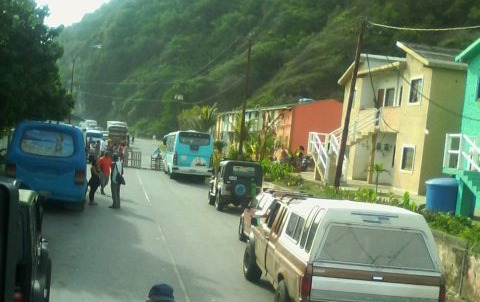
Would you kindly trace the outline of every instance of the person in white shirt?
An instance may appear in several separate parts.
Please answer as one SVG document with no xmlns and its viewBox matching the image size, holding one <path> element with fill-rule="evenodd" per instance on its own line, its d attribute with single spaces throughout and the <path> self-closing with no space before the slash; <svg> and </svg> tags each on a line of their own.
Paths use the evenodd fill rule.
<svg viewBox="0 0 480 302">
<path fill-rule="evenodd" d="M 111 190 L 113 203 L 110 207 L 110 208 L 115 209 L 120 209 L 120 189 L 121 183 L 118 182 L 117 175 L 119 174 L 123 176 L 123 165 L 121 161 L 118 153 L 114 153 L 113 158 L 113 160 L 111 168 Z"/>
</svg>

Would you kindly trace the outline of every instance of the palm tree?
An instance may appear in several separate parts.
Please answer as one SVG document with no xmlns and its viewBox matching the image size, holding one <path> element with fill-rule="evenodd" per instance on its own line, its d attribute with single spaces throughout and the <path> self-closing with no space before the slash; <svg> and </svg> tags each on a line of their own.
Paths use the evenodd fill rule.
<svg viewBox="0 0 480 302">
<path fill-rule="evenodd" d="M 195 126 L 196 130 L 206 132 L 210 132 L 213 127 L 215 126 L 217 117 L 218 115 L 218 108 L 216 104 L 217 103 L 214 104 L 208 107 L 208 105 L 201 107 L 200 112 L 200 114 L 194 121 Z"/>
</svg>

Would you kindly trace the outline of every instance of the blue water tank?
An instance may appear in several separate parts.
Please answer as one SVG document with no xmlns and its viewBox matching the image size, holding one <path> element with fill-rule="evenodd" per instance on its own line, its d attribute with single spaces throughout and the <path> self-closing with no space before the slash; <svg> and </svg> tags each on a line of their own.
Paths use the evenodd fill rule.
<svg viewBox="0 0 480 302">
<path fill-rule="evenodd" d="M 457 199 L 458 187 L 458 181 L 454 178 L 438 178 L 426 181 L 426 210 L 430 211 L 441 212 L 455 212 Z"/>
</svg>

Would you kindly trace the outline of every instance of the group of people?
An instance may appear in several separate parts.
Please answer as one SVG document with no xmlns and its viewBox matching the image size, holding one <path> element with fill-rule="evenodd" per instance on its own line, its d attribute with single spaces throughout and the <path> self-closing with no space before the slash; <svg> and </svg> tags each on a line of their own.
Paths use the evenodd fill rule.
<svg viewBox="0 0 480 302">
<path fill-rule="evenodd" d="M 114 143 L 111 139 L 105 140 L 106 139 L 93 140 L 91 137 L 86 144 L 86 153 L 87 151 L 90 163 L 93 158 L 97 159 L 105 154 L 105 152 L 110 152 L 110 154 L 118 153 L 122 161 L 124 160 L 124 156 L 126 152 L 127 146 L 124 140 L 119 143 L 120 144 Z"/>
<path fill-rule="evenodd" d="M 111 155 L 110 151 L 106 151 L 98 160 L 95 158 L 91 159 L 90 178 L 88 184 L 90 188 L 89 195 L 89 205 L 98 205 L 95 201 L 95 193 L 100 186 L 100 191 L 102 195 L 105 195 L 105 189 L 110 181 L 111 194 L 113 202 L 110 208 L 115 209 L 120 209 L 120 188 L 121 184 L 117 179 L 117 174 L 124 175 L 123 166 L 123 161 L 118 153 L 116 152 Z"/>
</svg>

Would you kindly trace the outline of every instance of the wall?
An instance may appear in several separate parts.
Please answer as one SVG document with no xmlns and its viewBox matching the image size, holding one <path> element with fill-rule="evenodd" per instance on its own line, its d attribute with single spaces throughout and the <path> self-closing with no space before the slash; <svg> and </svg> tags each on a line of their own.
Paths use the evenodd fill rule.
<svg viewBox="0 0 480 302">
<path fill-rule="evenodd" d="M 463 113 L 464 117 L 469 117 L 471 118 L 465 118 L 462 120 L 461 133 L 474 136 L 480 136 L 480 121 L 478 118 L 474 119 L 470 117 L 479 117 L 480 115 L 480 103 L 477 99 L 477 92 L 479 80 L 480 60 L 480 54 L 470 60 L 468 63 L 469 64 L 467 72 L 467 81 L 465 91 L 465 95 L 463 107 Z"/>
<path fill-rule="evenodd" d="M 472 255 L 467 244 L 464 240 L 439 232 L 432 230 L 434 236 L 436 241 L 439 253 L 444 270 L 446 278 L 447 287 L 448 291 L 459 297 L 465 301 L 480 301 L 480 260 L 479 256 Z"/>
<path fill-rule="evenodd" d="M 309 132 L 329 133 L 341 126 L 342 112 L 343 104 L 336 100 L 328 99 L 295 105 L 292 110 L 292 122 L 290 144 L 291 150 L 296 150 L 301 145 L 306 149 L 308 145 L 308 136 Z"/>
</svg>

